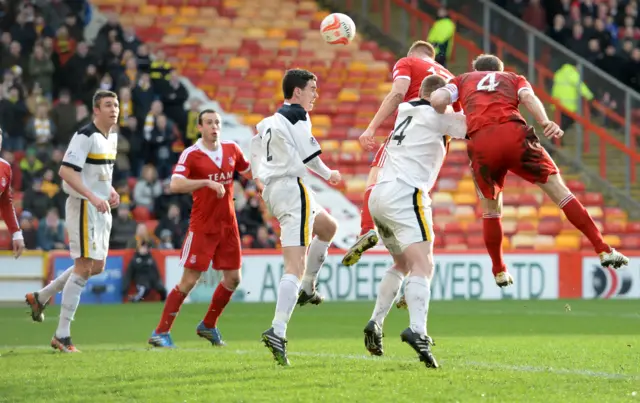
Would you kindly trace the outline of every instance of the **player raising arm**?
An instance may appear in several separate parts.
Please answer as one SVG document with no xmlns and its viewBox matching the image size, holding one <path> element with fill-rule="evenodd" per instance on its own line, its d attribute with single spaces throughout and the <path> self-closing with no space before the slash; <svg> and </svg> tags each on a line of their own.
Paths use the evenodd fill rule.
<svg viewBox="0 0 640 403">
<path fill-rule="evenodd" d="M 0 214 L 12 235 L 12 246 L 14 258 L 19 258 L 23 252 L 25 246 L 23 235 L 18 222 L 13 204 L 12 179 L 12 172 L 11 165 L 5 160 L 0 157 Z M 2 129 L 0 129 L 0 150 L 2 145 Z"/>
<path fill-rule="evenodd" d="M 410 318 L 410 327 L 402 332 L 401 339 L 413 348 L 427 367 L 438 368 L 437 363 L 431 351 L 432 339 L 428 336 L 426 323 L 430 296 L 430 283 L 434 272 L 433 249 L 434 236 L 429 194 L 437 178 L 446 154 L 447 135 L 461 139 L 465 138 L 466 128 L 464 115 L 449 113 L 442 116 L 433 110 L 429 101 L 432 91 L 445 85 L 445 80 L 441 77 L 433 75 L 424 79 L 420 89 L 421 99 L 404 103 L 399 106 L 394 132 L 387 145 L 387 160 L 381 170 L 377 184 L 370 194 L 369 207 L 384 244 L 392 255 L 395 264 L 385 273 L 380 283 L 375 307 L 370 320 L 364 330 L 365 347 L 372 355 L 383 355 L 382 326 L 406 275 L 405 296 Z"/>
<path fill-rule="evenodd" d="M 307 303 L 318 304 L 322 302 L 322 298 L 314 288 L 318 273 L 327 254 L 327 250 L 337 230 L 337 222 L 315 202 L 313 193 L 305 184 L 304 178 L 308 175 L 307 167 L 332 184 L 338 183 L 341 179 L 339 172 L 328 168 L 320 159 L 321 149 L 311 132 L 311 124 L 309 113 L 317 96 L 317 77 L 310 72 L 299 68 L 286 71 L 282 84 L 285 103 L 274 115 L 266 118 L 257 125 L 261 148 L 255 147 L 258 140 L 254 138 L 252 158 L 259 161 L 256 175 L 264 185 L 262 196 L 271 214 L 278 220 L 281 230 L 281 241 L 284 264 L 284 273 L 279 284 L 275 314 L 271 327 L 262 334 L 262 340 L 280 365 L 289 365 L 286 346 L 286 329 L 296 303 L 303 305 Z"/>
<path fill-rule="evenodd" d="M 225 345 L 217 325 L 218 319 L 231 298 L 241 279 L 241 245 L 233 199 L 233 181 L 234 171 L 250 176 L 250 164 L 236 143 L 229 141 L 221 140 L 221 116 L 213 110 L 207 109 L 200 112 L 198 119 L 198 127 L 201 137 L 194 145 L 184 150 L 179 159 L 171 179 L 170 188 L 173 193 L 192 193 L 193 203 L 190 217 L 189 230 L 182 247 L 180 264 L 183 268 L 183 275 L 178 285 L 168 294 L 159 324 L 147 342 L 156 347 L 175 347 L 170 334 L 171 327 L 185 299 L 212 262 L 214 270 L 222 271 L 222 279 L 215 290 L 208 310 L 204 318 L 197 326 L 196 331 L 197 335 L 208 340 L 213 346 L 221 346 Z"/>
<path fill-rule="evenodd" d="M 62 290 L 61 310 L 58 327 L 51 341 L 51 346 L 63 352 L 78 352 L 71 340 L 70 325 L 80 301 L 81 294 L 89 278 L 102 273 L 108 253 L 110 235 L 112 222 L 111 209 L 119 204 L 119 195 L 112 186 L 112 177 L 117 148 L 117 134 L 114 130 L 117 124 L 119 105 L 116 94 L 110 91 L 98 90 L 93 97 L 93 105 L 94 121 L 74 134 L 65 153 L 59 173 L 63 181 L 63 190 L 69 195 L 66 202 L 66 225 L 69 238 L 70 254 L 75 264 L 38 292 L 26 294 L 26 300 L 31 309 L 31 313 L 33 321 L 42 321 L 44 310 L 50 298 Z"/>
<path fill-rule="evenodd" d="M 407 57 L 402 58 L 393 66 L 393 82 L 391 90 L 384 100 L 368 127 L 360 137 L 360 141 L 364 149 L 371 151 L 376 147 L 374 136 L 376 131 L 387 118 L 396 112 L 398 107 L 401 103 L 419 99 L 419 90 L 424 78 L 431 75 L 439 75 L 447 81 L 455 76 L 434 60 L 435 51 L 432 45 L 424 41 L 415 41 L 408 52 Z M 374 229 L 374 224 L 369 212 L 368 203 L 370 193 L 377 180 L 378 174 L 386 159 L 386 147 L 388 139 L 380 146 L 371 164 L 370 172 L 367 180 L 361 215 L 361 228 L 360 235 L 353 246 L 347 251 L 341 263 L 348 266 L 357 263 L 363 253 L 377 244 L 378 236 Z"/>
<path fill-rule="evenodd" d="M 503 287 L 513 283 L 513 278 L 508 272 L 504 262 L 502 245 L 503 233 L 501 221 L 502 195 L 506 175 L 509 170 L 522 178 L 537 185 L 563 210 L 569 221 L 590 240 L 604 267 L 612 267 L 616 269 L 628 264 L 627 258 L 604 242 L 602 235 L 584 207 L 574 196 L 564 183 L 556 165 L 539 141 L 532 127 L 528 125 L 517 109 L 520 103 L 524 104 L 544 130 L 544 135 L 550 138 L 563 136 L 563 132 L 556 123 L 550 121 L 542 104 L 525 78 L 514 73 L 504 72 L 502 60 L 492 55 L 480 55 L 473 63 L 474 71 L 457 77 L 432 95 L 433 108 L 441 112 L 451 102 L 460 101 L 467 117 L 469 139 L 467 146 L 474 180 L 480 196 L 483 209 L 483 230 L 485 245 L 492 260 L 493 272 L 497 285 Z"/>
</svg>

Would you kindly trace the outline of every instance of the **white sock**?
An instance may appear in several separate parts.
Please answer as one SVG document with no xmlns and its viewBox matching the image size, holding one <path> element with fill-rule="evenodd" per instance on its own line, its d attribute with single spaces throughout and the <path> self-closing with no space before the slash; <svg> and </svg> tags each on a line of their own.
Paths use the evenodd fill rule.
<svg viewBox="0 0 640 403">
<path fill-rule="evenodd" d="M 427 277 L 417 276 L 409 276 L 405 288 L 405 296 L 409 312 L 410 320 L 410 328 L 415 332 L 421 335 L 427 335 L 427 319 L 430 296 L 430 285 Z"/>
<path fill-rule="evenodd" d="M 302 284 L 302 289 L 308 293 L 312 293 L 320 270 L 327 256 L 329 246 L 331 242 L 327 242 L 320 240 L 317 236 L 312 239 L 308 250 L 306 271 L 303 277 Z"/>
<path fill-rule="evenodd" d="M 277 301 L 275 315 L 272 324 L 275 334 L 280 337 L 286 337 L 286 333 L 287 325 L 290 319 L 296 304 L 300 287 L 300 281 L 297 276 L 290 274 L 284 274 L 279 284 Z"/>
<path fill-rule="evenodd" d="M 67 269 L 61 274 L 38 292 L 38 301 L 42 304 L 46 303 L 48 300 L 58 293 L 62 291 L 69 277 L 73 271 L 74 267 L 72 266 Z"/>
<path fill-rule="evenodd" d="M 70 336 L 70 326 L 80 301 L 81 294 L 86 284 L 87 280 L 73 272 L 69 278 L 63 289 L 61 305 L 61 310 L 58 327 L 56 331 L 56 337 L 62 338 Z"/>
<path fill-rule="evenodd" d="M 404 277 L 404 275 L 393 267 L 390 267 L 387 271 L 379 284 L 375 307 L 372 314 L 371 320 L 375 321 L 380 327 L 382 327 L 384 320 L 388 314 L 398 293 L 400 290 Z"/>
</svg>

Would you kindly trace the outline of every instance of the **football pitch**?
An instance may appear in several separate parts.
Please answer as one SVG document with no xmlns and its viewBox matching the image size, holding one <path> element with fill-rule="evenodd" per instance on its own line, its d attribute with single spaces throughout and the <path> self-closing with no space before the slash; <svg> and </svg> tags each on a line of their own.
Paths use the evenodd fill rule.
<svg viewBox="0 0 640 403">
<path fill-rule="evenodd" d="M 154 303 L 102 306 L 80 306 L 72 327 L 73 339 L 82 354 L 54 353 L 48 345 L 57 324 L 58 307 L 49 307 L 44 324 L 32 323 L 23 307 L 0 307 L 0 402 L 409 402 L 601 402 L 640 401 L 640 303 L 636 300 L 578 300 L 573 301 L 466 301 L 431 302 L 429 332 L 436 342 L 434 352 L 442 367 L 437 370 L 426 369 L 409 346 L 400 342 L 399 334 L 408 324 L 408 312 L 394 307 L 385 324 L 385 357 L 370 357 L 363 346 L 362 330 L 371 313 L 373 302 L 332 302 L 317 306 L 297 307 L 288 331 L 291 368 L 277 367 L 271 355 L 259 340 L 261 332 L 270 326 L 274 304 L 230 304 L 219 324 L 228 347 L 215 348 L 195 335 L 195 327 L 206 310 L 206 305 L 184 305 L 172 332 L 178 350 L 152 350 L 145 344 L 159 317 L 162 306 Z"/>
</svg>

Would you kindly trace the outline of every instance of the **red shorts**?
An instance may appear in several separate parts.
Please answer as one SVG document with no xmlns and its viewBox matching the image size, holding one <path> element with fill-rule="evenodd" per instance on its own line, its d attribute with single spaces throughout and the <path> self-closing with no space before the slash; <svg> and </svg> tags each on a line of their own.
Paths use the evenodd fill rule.
<svg viewBox="0 0 640 403">
<path fill-rule="evenodd" d="M 505 178 L 508 171 L 512 172 L 523 179 L 533 183 L 546 183 L 549 176 L 559 173 L 558 168 L 547 152 L 542 146 L 532 127 L 519 122 L 507 122 L 482 128 L 475 132 L 467 144 L 467 148 L 474 181 L 479 192 L 483 198 L 495 200 L 504 187 Z"/>
<path fill-rule="evenodd" d="M 385 159 L 386 161 L 386 147 L 391 137 L 391 133 L 384 142 L 379 148 L 375 155 L 375 156 L 370 166 L 371 167 L 382 167 L 384 164 Z"/>
<path fill-rule="evenodd" d="M 214 270 L 237 270 L 241 268 L 241 243 L 237 228 L 229 231 L 218 234 L 196 233 L 189 231 L 182 246 L 180 265 L 186 268 L 203 272 L 207 271 L 212 260 Z"/>
</svg>

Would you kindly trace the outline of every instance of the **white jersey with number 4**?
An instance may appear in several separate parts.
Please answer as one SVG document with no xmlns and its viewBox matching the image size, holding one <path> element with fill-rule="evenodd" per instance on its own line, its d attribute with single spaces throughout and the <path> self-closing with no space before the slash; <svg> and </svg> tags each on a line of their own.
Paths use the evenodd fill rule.
<svg viewBox="0 0 640 403">
<path fill-rule="evenodd" d="M 378 178 L 378 183 L 400 180 L 413 187 L 428 193 L 434 185 L 445 158 L 446 152 L 447 136 L 459 139 L 464 139 L 466 134 L 466 124 L 463 115 L 451 113 L 439 114 L 434 110 L 428 101 L 422 99 L 416 101 L 406 102 L 399 105 L 397 117 L 392 134 L 386 149 L 386 159 Z"/>
</svg>

